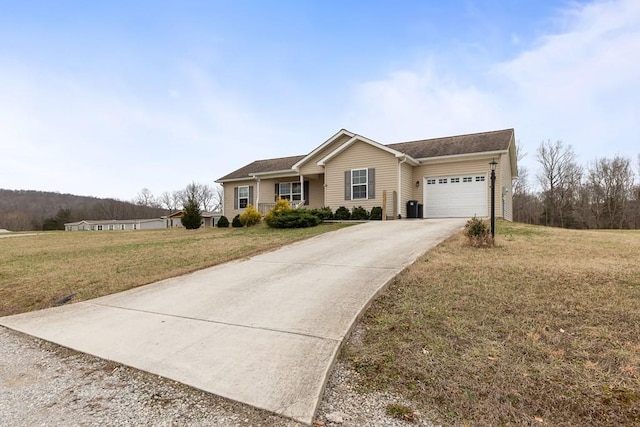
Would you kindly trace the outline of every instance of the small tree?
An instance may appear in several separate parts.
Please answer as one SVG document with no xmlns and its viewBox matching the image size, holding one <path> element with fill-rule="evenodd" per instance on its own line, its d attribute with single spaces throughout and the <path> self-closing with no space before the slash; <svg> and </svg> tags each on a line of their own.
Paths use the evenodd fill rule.
<svg viewBox="0 0 640 427">
<path fill-rule="evenodd" d="M 243 226 L 240 219 L 240 214 L 237 214 L 232 220 L 232 227 L 237 228 L 239 228 Z"/>
<path fill-rule="evenodd" d="M 187 229 L 196 229 L 200 228 L 202 221 L 202 216 L 198 201 L 195 197 L 190 196 L 183 207 L 183 214 L 181 220 L 182 225 Z"/>
</svg>

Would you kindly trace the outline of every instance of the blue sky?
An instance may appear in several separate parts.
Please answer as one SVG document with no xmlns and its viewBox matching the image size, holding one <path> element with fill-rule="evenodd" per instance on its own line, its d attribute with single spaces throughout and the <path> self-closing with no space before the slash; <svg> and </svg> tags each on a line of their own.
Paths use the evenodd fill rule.
<svg viewBox="0 0 640 427">
<path fill-rule="evenodd" d="M 561 140 L 573 146 L 584 166 L 598 157 L 628 156 L 636 166 L 640 147 L 640 3 L 636 0 L 586 1 L 251 1 L 15 1 L 0 0 L 0 188 L 45 190 L 130 200 L 145 186 L 155 194 L 180 189 L 190 182 L 210 182 L 253 160 L 307 153 L 343 127 L 382 143 L 388 143 L 513 127 L 527 156 L 523 162 L 534 182 L 536 147 L 544 140 Z"/>
</svg>

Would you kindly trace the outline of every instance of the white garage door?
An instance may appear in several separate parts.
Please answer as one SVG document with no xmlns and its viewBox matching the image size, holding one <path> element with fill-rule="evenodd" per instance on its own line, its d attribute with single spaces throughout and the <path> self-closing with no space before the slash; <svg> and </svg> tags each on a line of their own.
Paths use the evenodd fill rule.
<svg viewBox="0 0 640 427">
<path fill-rule="evenodd" d="M 464 217 L 469 218 L 475 216 L 486 217 L 488 212 L 487 205 L 487 189 L 488 185 L 486 174 L 465 174 L 465 175 L 431 177 L 424 178 L 424 201 L 424 214 L 426 218 Z"/>
</svg>

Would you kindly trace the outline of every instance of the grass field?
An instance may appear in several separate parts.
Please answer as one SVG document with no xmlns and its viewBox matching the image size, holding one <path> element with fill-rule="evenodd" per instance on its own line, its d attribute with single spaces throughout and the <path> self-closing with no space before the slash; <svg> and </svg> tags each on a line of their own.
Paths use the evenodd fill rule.
<svg viewBox="0 0 640 427">
<path fill-rule="evenodd" d="M 13 314 L 50 307 L 63 297 L 74 294 L 73 302 L 84 300 L 128 289 L 276 248 L 284 244 L 343 227 L 343 224 L 323 224 L 317 227 L 304 229 L 280 230 L 270 229 L 262 225 L 249 228 L 243 228 L 186 230 L 182 229 L 169 230 L 82 232 L 47 232 L 32 236 L 15 236 L 0 239 L 0 316 Z"/>
<path fill-rule="evenodd" d="M 576 231 L 503 223 L 498 224 L 497 247 L 490 249 L 470 248 L 461 234 L 452 237 L 404 271 L 373 304 L 362 320 L 359 329 L 365 331 L 363 339 L 354 340 L 344 348 L 341 357 L 362 374 L 361 390 L 388 389 L 403 394 L 415 403 L 415 410 L 446 425 L 528 425 L 605 426 L 640 425 L 640 231 Z"/>
</svg>

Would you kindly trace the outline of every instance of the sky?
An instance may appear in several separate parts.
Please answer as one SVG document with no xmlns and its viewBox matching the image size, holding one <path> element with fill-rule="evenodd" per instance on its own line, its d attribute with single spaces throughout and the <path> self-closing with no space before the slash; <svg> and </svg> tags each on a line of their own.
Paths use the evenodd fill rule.
<svg viewBox="0 0 640 427">
<path fill-rule="evenodd" d="M 547 1 L 513 0 L 332 1 L 290 0 L 177 1 L 157 0 L 72 1 L 0 0 L 0 188 L 37 190 L 132 200 L 143 187 L 158 195 L 183 188 L 191 182 L 209 183 L 256 159 L 307 154 L 343 127 L 383 144 L 510 128 L 526 156 L 519 166 L 528 169 L 533 182 L 537 170 L 536 149 L 544 140 L 571 145 L 585 167 L 597 158 L 627 156 L 637 169 L 640 139 L 640 0 Z"/>
</svg>

